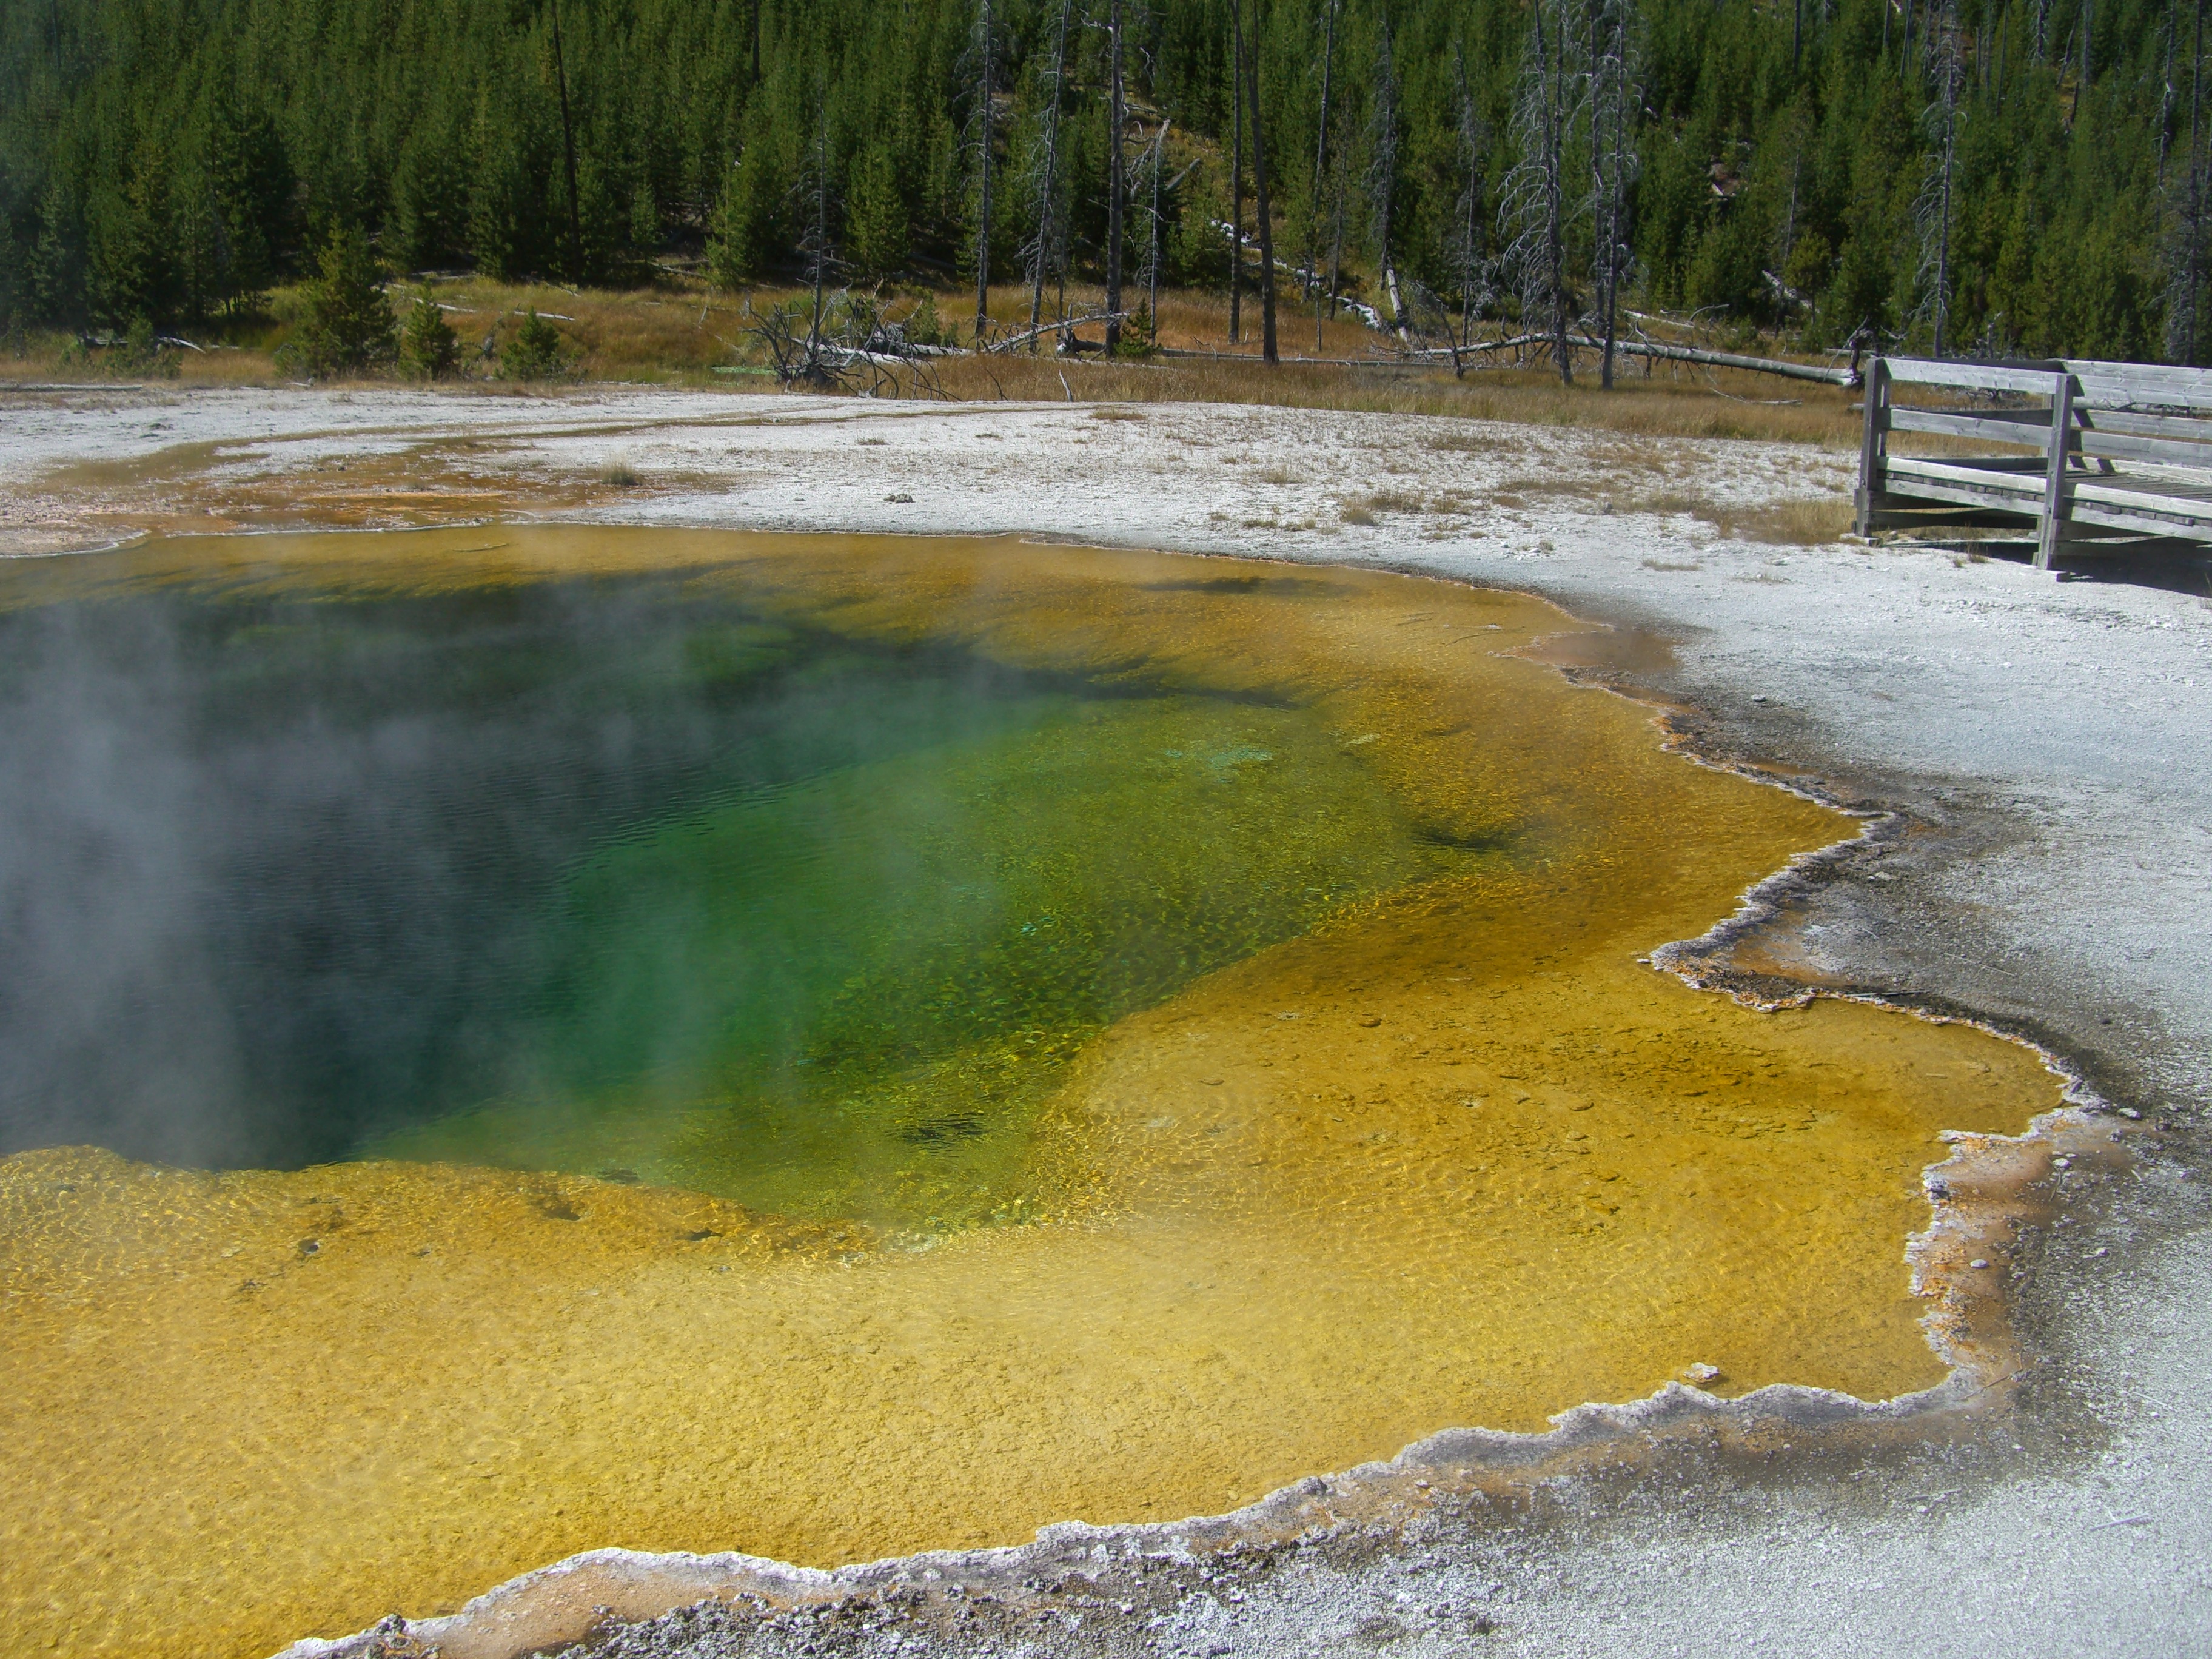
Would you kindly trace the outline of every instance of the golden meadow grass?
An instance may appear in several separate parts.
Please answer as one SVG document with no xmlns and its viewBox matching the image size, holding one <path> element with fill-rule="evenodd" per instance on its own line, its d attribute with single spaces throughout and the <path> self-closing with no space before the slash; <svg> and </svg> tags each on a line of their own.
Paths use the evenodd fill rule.
<svg viewBox="0 0 2212 1659">
<path fill-rule="evenodd" d="M 1577 384 L 1564 387 L 1548 367 L 1474 368 L 1455 379 L 1449 366 L 1410 369 L 1389 361 L 1395 340 L 1366 328 L 1348 311 L 1325 323 L 1318 353 L 1312 311 L 1285 302 L 1277 313 L 1282 362 L 1271 369 L 1260 360 L 1260 307 L 1255 298 L 1244 306 L 1243 342 L 1229 344 L 1226 297 L 1182 291 L 1162 295 L 1159 340 L 1165 349 L 1220 355 L 1105 362 L 1092 356 L 1060 358 L 1048 336 L 1035 350 L 937 360 L 938 389 L 952 398 L 1127 404 L 1187 401 L 1444 416 L 1610 430 L 1650 436 L 1754 439 L 1843 447 L 1856 442 L 1857 422 L 1847 390 L 1726 370 L 1622 361 L 1613 392 L 1598 389 L 1595 360 L 1578 358 Z M 764 287 L 738 295 L 714 291 L 688 277 L 672 276 L 653 289 L 574 291 L 554 284 L 507 284 L 477 276 L 428 283 L 460 339 L 467 374 L 478 378 L 492 366 L 483 340 L 503 341 L 531 308 L 556 319 L 586 380 L 712 387 L 740 396 L 779 389 L 758 369 L 746 332 L 755 313 L 801 296 L 796 289 Z M 178 385 L 283 385 L 272 356 L 301 305 L 297 289 L 272 295 L 270 323 L 179 354 Z M 21 356 L 0 359 L 0 382 L 85 379 L 85 365 L 64 362 L 64 337 L 40 337 Z M 1002 336 L 1028 327 L 1029 291 L 1012 285 L 992 290 L 990 317 Z M 973 320 L 972 292 L 929 294 L 941 322 L 964 337 Z M 887 314 L 902 318 L 922 301 L 921 290 L 884 290 Z M 1096 288 L 1076 287 L 1066 295 L 1071 314 L 1097 310 L 1103 296 Z M 396 283 L 392 296 L 399 309 L 422 284 Z M 465 378 L 454 390 L 491 385 L 512 392 L 516 384 Z M 1311 356 L 1375 360 L 1371 365 L 1297 361 Z"/>
</svg>

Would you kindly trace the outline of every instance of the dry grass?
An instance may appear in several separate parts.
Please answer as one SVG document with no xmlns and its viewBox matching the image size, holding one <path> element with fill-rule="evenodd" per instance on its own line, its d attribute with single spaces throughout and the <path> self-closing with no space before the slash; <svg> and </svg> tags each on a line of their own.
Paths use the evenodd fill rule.
<svg viewBox="0 0 2212 1659">
<path fill-rule="evenodd" d="M 1418 494 L 1390 489 L 1371 492 L 1364 504 L 1375 513 L 1418 514 L 1424 509 L 1424 501 Z"/>
<path fill-rule="evenodd" d="M 1809 546 L 1832 544 L 1850 529 L 1852 520 L 1851 502 L 1842 495 L 1790 500 L 1751 507 L 1723 505 L 1695 494 L 1671 489 L 1646 494 L 1629 493 L 1621 473 L 1648 457 L 1639 453 L 1634 459 L 1592 454 L 1598 469 L 1595 473 L 1514 478 L 1499 486 L 1489 499 L 1491 506 L 1508 508 L 1524 507 L 1534 502 L 1580 501 L 1593 504 L 1601 514 L 1621 513 L 1664 517 L 1686 516 L 1711 526 L 1731 538 L 1771 544 Z"/>
<path fill-rule="evenodd" d="M 1302 356 L 1375 359 L 1392 343 L 1345 315 L 1324 324 L 1321 353 L 1314 354 L 1313 314 L 1284 308 L 1279 321 L 1284 362 L 1270 368 L 1259 359 L 1257 306 L 1248 307 L 1243 342 L 1228 343 L 1226 300 L 1197 292 L 1162 295 L 1159 343 L 1171 350 L 1217 354 L 1125 361 L 1057 357 L 1048 337 L 1036 349 L 935 360 L 943 394 L 961 400 L 1011 399 L 1125 406 L 1171 401 L 1338 410 L 1606 430 L 1626 437 L 1752 439 L 1851 447 L 1859 430 L 1843 388 L 1790 386 L 1793 398 L 1772 401 L 1778 382 L 1745 373 L 1701 369 L 1626 375 L 1610 393 L 1536 369 L 1483 368 L 1455 380 L 1448 368 L 1406 369 L 1383 361 L 1352 366 L 1298 361 Z M 473 276 L 431 285 L 463 343 L 466 380 L 483 382 L 495 362 L 497 345 L 532 307 L 551 318 L 577 356 L 583 380 L 708 386 L 737 393 L 775 390 L 747 334 L 750 315 L 795 294 L 769 288 L 739 295 L 712 292 L 692 277 L 673 276 L 655 289 L 617 292 L 501 283 Z M 181 353 L 180 386 L 279 383 L 271 356 L 299 313 L 299 293 L 280 289 L 265 319 L 200 342 L 207 349 Z M 64 337 L 34 338 L 22 356 L 0 361 L 0 382 L 98 380 L 98 370 L 63 365 Z M 1028 326 L 1028 294 L 1011 287 L 992 292 L 991 319 L 1003 334 Z M 1490 441 L 1480 434 L 1428 434 L 1422 441 L 1436 450 L 1482 453 Z M 893 318 L 906 315 L 923 297 L 920 289 L 878 295 Z M 1096 290 L 1073 289 L 1066 298 L 1077 313 L 1097 306 Z M 1620 446 L 1624 464 L 1657 465 L 1632 441 Z M 940 317 L 968 316 L 965 304 L 937 295 Z M 1138 408 L 1123 408 L 1097 419 L 1142 418 Z"/>
<path fill-rule="evenodd" d="M 1808 500 L 1795 500 L 1746 508 L 1703 508 L 1694 514 L 1735 538 L 1773 544 L 1809 546 L 1833 544 L 1850 530 L 1854 518 L 1850 501 L 1839 496 Z"/>
</svg>

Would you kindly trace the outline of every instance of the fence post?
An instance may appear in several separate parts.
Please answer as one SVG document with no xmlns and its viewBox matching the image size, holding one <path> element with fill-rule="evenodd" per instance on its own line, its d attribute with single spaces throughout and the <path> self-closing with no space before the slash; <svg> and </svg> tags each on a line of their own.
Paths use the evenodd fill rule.
<svg viewBox="0 0 2212 1659">
<path fill-rule="evenodd" d="M 1886 360 L 1878 355 L 1870 361 L 1863 377 L 1863 420 L 1855 530 L 1862 538 L 1873 534 L 1876 497 L 1881 492 L 1876 485 L 1886 455 L 1886 437 L 1887 433 L 1890 376 Z"/>
<path fill-rule="evenodd" d="M 2050 434 L 2048 440 L 2046 483 L 2034 568 L 2046 572 L 2051 568 L 2061 537 L 2062 516 L 2065 509 L 2065 472 L 2072 442 L 2074 379 L 2070 370 L 2055 374 L 2051 396 Z"/>
</svg>

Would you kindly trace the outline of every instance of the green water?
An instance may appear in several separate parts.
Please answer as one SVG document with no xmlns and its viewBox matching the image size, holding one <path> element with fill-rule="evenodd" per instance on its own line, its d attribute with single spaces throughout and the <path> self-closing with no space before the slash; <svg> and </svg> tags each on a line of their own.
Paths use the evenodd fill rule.
<svg viewBox="0 0 2212 1659">
<path fill-rule="evenodd" d="M 944 742 L 649 824 L 610 842 L 567 877 L 544 918 L 543 1015 L 528 1043 L 544 1075 L 539 1088 L 389 1137 L 367 1150 L 387 1155 L 581 1170 L 708 1190 L 775 1210 L 941 1227 L 1024 1213 L 1022 1158 L 1034 1111 L 1084 1043 L 1104 1025 L 1211 970 L 1302 931 L 1347 899 L 1438 872 L 1465 856 L 1419 840 L 1343 744 L 1298 712 L 1184 697 L 1061 697 L 1027 699 L 1017 729 Z"/>
<path fill-rule="evenodd" d="M 765 1209 L 936 1230 L 1036 1213 L 1025 1158 L 1038 1107 L 1102 1027 L 1367 895 L 1500 856 L 1425 836 L 1363 764 L 1364 746 L 1298 708 L 1074 676 L 1020 672 L 951 644 L 875 639 L 793 608 L 750 605 L 742 582 L 641 575 L 437 592 L 143 590 L 0 615 L 0 836 L 27 877 L 0 1012 L 0 1148 L 90 1142 L 165 1162 L 266 1167 L 377 1156 L 550 1169 L 702 1189 Z"/>
</svg>

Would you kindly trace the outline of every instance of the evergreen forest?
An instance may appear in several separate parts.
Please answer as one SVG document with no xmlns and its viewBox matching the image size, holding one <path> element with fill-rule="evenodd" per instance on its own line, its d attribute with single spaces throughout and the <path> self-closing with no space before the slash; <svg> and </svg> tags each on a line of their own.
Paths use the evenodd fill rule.
<svg viewBox="0 0 2212 1659">
<path fill-rule="evenodd" d="M 994 281 L 1057 293 L 1115 271 L 1137 292 L 1255 283 L 1258 197 L 1283 305 L 1364 306 L 1378 327 L 1476 334 L 1598 327 L 1616 307 L 1691 313 L 1818 351 L 1863 337 L 1954 353 L 2207 361 L 2203 218 L 2212 111 L 2205 107 L 2203 0 L 14 0 L 0 10 L 0 329 L 222 329 L 351 237 L 391 273 L 459 270 L 616 288 L 653 281 L 657 264 L 697 259 L 723 285 L 793 283 L 823 268 L 845 283 L 974 284 L 979 258 Z"/>
</svg>

